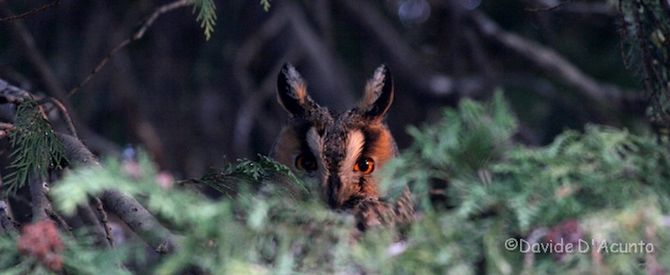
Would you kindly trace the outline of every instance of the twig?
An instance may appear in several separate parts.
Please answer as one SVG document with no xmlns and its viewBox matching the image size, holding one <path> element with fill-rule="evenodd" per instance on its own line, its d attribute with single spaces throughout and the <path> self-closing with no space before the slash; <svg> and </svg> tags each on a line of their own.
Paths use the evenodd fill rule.
<svg viewBox="0 0 670 275">
<path fill-rule="evenodd" d="M 555 1 L 536 1 L 545 7 L 533 8 L 526 8 L 525 11 L 530 12 L 538 13 L 543 12 L 551 12 L 556 11 L 590 15 L 592 14 L 608 16 L 613 16 L 617 15 L 616 9 L 612 4 L 605 2 L 577 2 L 573 0 L 568 0 L 554 4 Z"/>
<path fill-rule="evenodd" d="M 114 246 L 114 243 L 112 235 L 110 226 L 109 226 L 107 214 L 105 210 L 102 202 L 99 197 L 95 197 L 94 199 L 96 203 L 96 208 L 100 217 L 100 221 L 103 227 L 105 232 L 105 236 L 108 244 L 112 247 Z"/>
<path fill-rule="evenodd" d="M 589 15 L 593 14 L 595 15 L 612 16 L 616 16 L 618 15 L 617 11 L 615 7 L 608 3 L 599 3 L 583 2 L 579 3 L 575 2 L 567 6 L 562 9 L 563 11 L 578 14 L 582 14 Z"/>
<path fill-rule="evenodd" d="M 27 17 L 38 13 L 50 8 L 59 4 L 60 0 L 55 0 L 55 1 L 43 5 L 39 7 L 23 13 L 16 15 L 0 18 L 0 22 L 9 22 Z M 1 5 L 1 0 L 0 3 Z"/>
<path fill-rule="evenodd" d="M 83 223 L 91 225 L 96 238 L 96 242 L 106 247 L 110 247 L 109 243 L 106 236 L 106 230 L 104 229 L 104 225 L 100 223 L 99 219 L 92 209 L 91 203 L 87 204 L 83 204 L 77 207 L 77 214 Z"/>
<path fill-rule="evenodd" d="M 39 105 L 47 101 L 51 102 L 60 112 L 68 127 L 70 134 L 78 138 L 78 137 L 74 124 L 70 115 L 63 103 L 59 100 L 53 97 L 47 97 L 43 99 L 38 101 Z"/>
<path fill-rule="evenodd" d="M 62 217 L 57 213 L 50 208 L 45 208 L 47 209 L 44 209 L 45 214 L 54 221 L 63 229 L 67 232 L 71 233 L 72 229 Z"/>
<path fill-rule="evenodd" d="M 117 52 L 129 45 L 132 42 L 142 38 L 147 30 L 154 22 L 158 17 L 166 13 L 185 6 L 192 4 L 192 0 L 179 0 L 177 1 L 163 5 L 155 9 L 153 13 L 148 17 L 137 31 L 133 35 L 119 43 L 117 46 L 112 49 L 80 83 L 68 92 L 67 96 L 70 97 L 78 91 L 91 80 L 93 76 L 99 72 Z"/>
</svg>

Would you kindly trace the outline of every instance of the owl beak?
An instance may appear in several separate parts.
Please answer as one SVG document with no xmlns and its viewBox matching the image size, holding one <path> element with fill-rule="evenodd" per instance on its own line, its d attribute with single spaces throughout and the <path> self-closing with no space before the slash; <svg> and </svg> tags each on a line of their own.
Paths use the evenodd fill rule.
<svg viewBox="0 0 670 275">
<path fill-rule="evenodd" d="M 350 188 L 347 188 L 347 184 L 343 185 L 343 181 L 339 177 L 335 176 L 336 177 L 330 177 L 327 181 L 327 190 L 326 194 L 327 198 L 327 203 L 331 209 L 344 209 L 352 207 L 360 198 L 355 196 Z"/>
<path fill-rule="evenodd" d="M 340 198 L 341 181 L 339 177 L 335 176 L 332 176 L 328 178 L 327 183 L 327 191 L 326 193 L 328 205 L 333 209 L 337 209 L 338 208 L 342 205 L 342 201 Z"/>
</svg>

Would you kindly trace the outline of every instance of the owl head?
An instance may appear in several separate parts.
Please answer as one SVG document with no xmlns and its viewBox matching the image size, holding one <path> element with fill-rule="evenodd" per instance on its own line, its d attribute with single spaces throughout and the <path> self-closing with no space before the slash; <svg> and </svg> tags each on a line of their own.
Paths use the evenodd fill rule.
<svg viewBox="0 0 670 275">
<path fill-rule="evenodd" d="M 341 113 L 335 113 L 319 105 L 309 96 L 306 83 L 292 65 L 286 63 L 277 77 L 277 100 L 289 114 L 288 123 L 283 127 L 276 141 L 271 154 L 277 161 L 289 167 L 296 174 L 307 180 L 318 182 L 323 198 L 332 209 L 346 209 L 352 207 L 362 200 L 379 197 L 378 183 L 379 173 L 384 164 L 397 154 L 397 147 L 389 129 L 384 120 L 394 98 L 394 91 L 391 73 L 385 65 L 380 66 L 366 84 L 363 97 L 356 107 Z"/>
</svg>

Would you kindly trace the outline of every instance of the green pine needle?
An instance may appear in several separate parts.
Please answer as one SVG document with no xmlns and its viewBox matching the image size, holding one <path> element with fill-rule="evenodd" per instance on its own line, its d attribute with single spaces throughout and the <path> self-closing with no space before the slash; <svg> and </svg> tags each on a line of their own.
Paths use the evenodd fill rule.
<svg viewBox="0 0 670 275">
<path fill-rule="evenodd" d="M 203 29 L 206 40 L 210 39 L 212 34 L 214 31 L 214 27 L 216 24 L 217 15 L 216 17 L 216 6 L 213 0 L 193 0 L 193 13 L 197 13 L 196 21 L 200 23 L 201 28 Z"/>
</svg>

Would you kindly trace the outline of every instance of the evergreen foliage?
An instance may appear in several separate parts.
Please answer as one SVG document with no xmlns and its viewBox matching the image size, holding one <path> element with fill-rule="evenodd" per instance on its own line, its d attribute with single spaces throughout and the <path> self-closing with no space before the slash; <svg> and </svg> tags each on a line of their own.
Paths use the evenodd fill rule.
<svg viewBox="0 0 670 275">
<path fill-rule="evenodd" d="M 10 156 L 13 159 L 9 168 L 14 170 L 5 178 L 7 188 L 6 193 L 14 193 L 26 183 L 31 173 L 43 179 L 47 179 L 47 173 L 49 169 L 58 167 L 65 159 L 62 145 L 58 139 L 49 122 L 45 117 L 34 100 L 27 100 L 18 105 L 16 113 L 15 129 L 9 134 L 12 152 Z"/>
<path fill-rule="evenodd" d="M 260 0 L 260 3 L 264 10 L 265 12 L 269 11 L 271 5 L 270 4 L 270 0 Z"/>
<path fill-rule="evenodd" d="M 217 16 L 216 15 L 216 6 L 213 0 L 193 0 L 193 13 L 197 13 L 196 21 L 200 23 L 201 28 L 203 29 L 206 40 L 210 39 L 212 34 L 214 31 L 214 27 L 216 23 Z"/>
<path fill-rule="evenodd" d="M 472 274 L 481 272 L 506 274 L 559 272 L 580 273 L 639 273 L 670 264 L 670 256 L 663 248 L 670 246 L 670 234 L 665 230 L 664 217 L 669 208 L 670 153 L 651 136 L 600 126 L 588 126 L 584 132 L 566 131 L 547 147 L 531 148 L 512 142 L 517 123 L 500 93 L 490 103 L 462 102 L 457 110 L 446 110 L 438 124 L 409 129 L 416 142 L 390 165 L 385 173 L 385 187 L 391 197 L 399 186 L 410 185 L 420 204 L 421 216 L 401 237 L 394 229 L 378 228 L 362 234 L 356 231 L 352 217 L 329 210 L 320 200 L 316 187 L 299 181 L 284 167 L 263 156 L 257 161 L 241 160 L 220 171 L 211 173 L 201 179 L 182 183 L 205 184 L 229 195 L 215 200 L 180 185 L 165 189 L 156 183 L 157 173 L 147 155 L 141 154 L 137 163 L 108 159 L 102 167 L 88 167 L 70 171 L 50 192 L 56 208 L 64 213 L 73 213 L 77 204 L 106 189 L 117 189 L 136 197 L 180 236 L 179 247 L 174 253 L 165 256 L 147 270 L 160 274 L 175 274 L 194 269 L 214 274 L 231 273 L 345 273 L 424 274 L 439 273 Z M 97 249 L 83 238 L 61 235 L 65 246 L 64 255 L 76 248 L 78 258 L 63 256 L 64 270 L 71 274 L 106 272 L 127 273 L 119 264 L 143 253 L 143 248 L 131 242 L 110 250 Z M 504 245 L 509 239 L 578 243 L 578 239 L 594 240 L 588 252 L 523 254 L 518 248 L 508 251 Z M 0 268 L 23 272 L 42 267 L 16 251 L 14 236 L 2 236 L 0 240 Z M 636 243 L 640 241 L 653 244 L 654 253 L 637 252 L 613 253 L 608 243 Z M 129 173 L 128 165 L 138 165 L 140 173 Z"/>
</svg>

